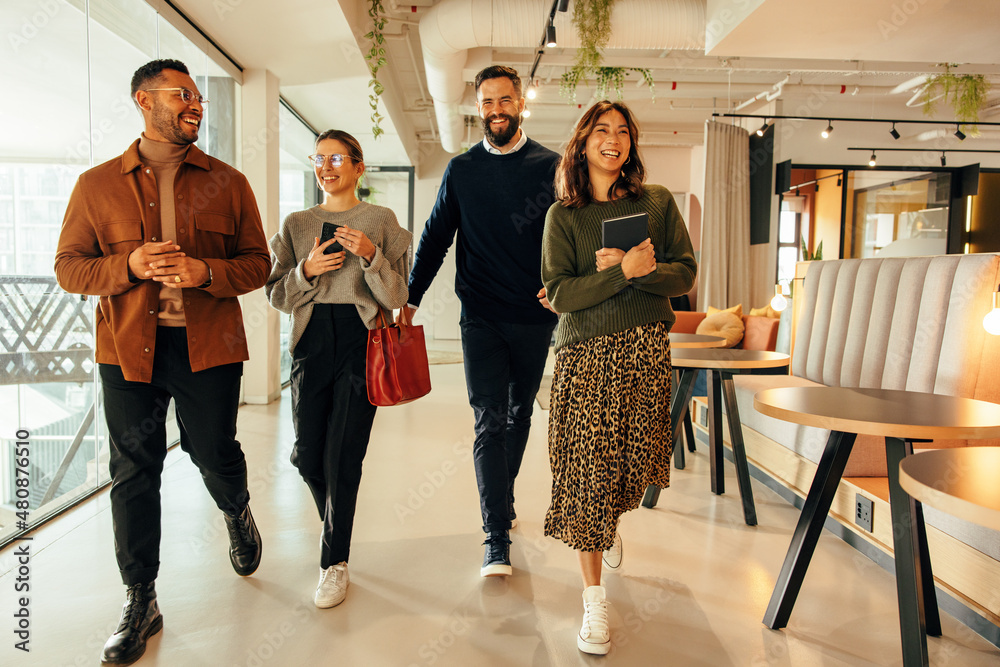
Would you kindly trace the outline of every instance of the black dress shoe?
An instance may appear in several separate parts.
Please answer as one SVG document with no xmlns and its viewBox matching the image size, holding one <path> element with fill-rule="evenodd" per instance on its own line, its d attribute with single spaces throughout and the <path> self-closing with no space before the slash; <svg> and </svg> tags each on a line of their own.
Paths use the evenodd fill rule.
<svg viewBox="0 0 1000 667">
<path fill-rule="evenodd" d="M 226 523 L 230 539 L 230 559 L 236 573 L 242 576 L 247 576 L 253 573 L 259 566 L 262 550 L 261 538 L 248 505 L 240 515 L 234 518 L 224 513 Z"/>
<path fill-rule="evenodd" d="M 144 584 L 136 584 L 128 587 L 126 600 L 119 626 L 103 647 L 101 662 L 105 664 L 128 665 L 139 659 L 145 651 L 147 639 L 162 629 L 163 620 L 157 604 L 154 582 Z"/>
</svg>

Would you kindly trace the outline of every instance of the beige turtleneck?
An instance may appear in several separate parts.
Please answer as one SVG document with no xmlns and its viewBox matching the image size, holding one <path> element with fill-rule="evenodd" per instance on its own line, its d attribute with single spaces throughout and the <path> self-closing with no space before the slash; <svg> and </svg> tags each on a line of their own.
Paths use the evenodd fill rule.
<svg viewBox="0 0 1000 667">
<path fill-rule="evenodd" d="M 174 200 L 175 200 L 174 185 L 176 174 L 190 146 L 151 140 L 143 133 L 140 139 L 138 150 L 143 163 L 152 170 L 158 187 L 161 233 L 162 240 L 172 240 L 178 245 L 182 245 L 177 237 L 177 233 Z M 161 282 L 159 302 L 158 324 L 162 326 L 181 327 L 185 326 L 182 290 Z"/>
</svg>

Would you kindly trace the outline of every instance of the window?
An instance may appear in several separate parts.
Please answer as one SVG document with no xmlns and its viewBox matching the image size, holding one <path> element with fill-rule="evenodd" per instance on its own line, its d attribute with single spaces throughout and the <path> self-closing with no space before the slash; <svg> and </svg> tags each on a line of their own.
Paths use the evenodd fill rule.
<svg viewBox="0 0 1000 667">
<path fill-rule="evenodd" d="M 303 122 L 283 102 L 279 108 L 279 138 L 280 150 L 279 205 L 280 219 L 284 220 L 290 213 L 310 208 L 320 202 L 313 166 L 306 157 L 315 152 L 315 141 L 317 134 Z M 290 332 L 290 316 L 282 313 L 280 335 L 280 377 L 283 384 L 289 381 L 291 358 L 288 348 Z"/>
<path fill-rule="evenodd" d="M 210 99 L 198 144 L 203 150 L 234 165 L 237 161 L 238 83 L 143 0 L 5 0 L 0 5 L 0 26 L 31 25 L 31 29 L 8 33 L 0 83 L 9 99 L 21 101 L 3 108 L 4 124 L 18 130 L 6 133 L 0 145 L 0 305 L 5 319 L 0 339 L 0 403 L 7 427 L 0 435 L 0 545 L 108 482 L 106 429 L 99 405 L 93 335 L 95 300 L 64 293 L 55 283 L 53 267 L 56 244 L 69 197 L 80 172 L 120 155 L 139 135 L 144 124 L 129 95 L 131 75 L 139 66 L 159 56 L 184 60 L 203 93 Z M 29 441 L 28 487 L 18 486 L 13 442 Z M 14 513 L 23 488 L 28 488 L 28 520 L 21 526 Z M 176 441 L 176 422 L 168 415 L 168 437 Z"/>
<path fill-rule="evenodd" d="M 790 286 L 795 274 L 795 264 L 800 260 L 801 232 L 801 227 L 804 198 L 796 196 L 782 197 L 781 209 L 779 216 L 777 267 L 776 282 L 784 286 Z M 787 287 L 783 288 L 787 291 Z"/>
</svg>

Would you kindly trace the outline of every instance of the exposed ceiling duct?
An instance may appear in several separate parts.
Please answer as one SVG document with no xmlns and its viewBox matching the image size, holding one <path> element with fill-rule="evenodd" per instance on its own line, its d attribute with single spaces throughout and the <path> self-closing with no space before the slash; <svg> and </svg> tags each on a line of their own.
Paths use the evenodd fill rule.
<svg viewBox="0 0 1000 667">
<path fill-rule="evenodd" d="M 443 148 L 452 154 L 460 150 L 464 132 L 464 117 L 460 109 L 466 88 L 463 72 L 469 49 L 480 47 L 506 48 L 513 47 L 536 47 L 551 4 L 550 0 L 442 0 L 421 19 L 419 27 L 428 90 L 434 102 L 436 118 Z M 608 49 L 659 49 L 704 51 L 706 13 L 704 0 L 619 0 L 613 7 L 612 23 L 615 27 L 608 44 Z M 577 48 L 579 41 L 567 13 L 557 13 L 556 22 L 560 47 Z"/>
</svg>

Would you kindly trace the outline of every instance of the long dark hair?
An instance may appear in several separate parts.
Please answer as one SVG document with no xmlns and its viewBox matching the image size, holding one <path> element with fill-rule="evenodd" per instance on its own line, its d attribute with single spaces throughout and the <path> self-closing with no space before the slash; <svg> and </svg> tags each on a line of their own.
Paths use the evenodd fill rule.
<svg viewBox="0 0 1000 667">
<path fill-rule="evenodd" d="M 348 157 L 355 163 L 361 163 L 364 161 L 362 148 L 355 137 L 343 130 L 330 129 L 321 133 L 316 139 L 314 147 L 317 147 L 320 142 L 327 139 L 332 139 L 340 142 L 348 148 L 349 153 Z"/>
<path fill-rule="evenodd" d="M 587 159 L 585 153 L 587 140 L 601 116 L 610 111 L 615 110 L 622 114 L 628 127 L 630 142 L 629 156 L 618 178 L 608 191 L 608 200 L 615 199 L 617 190 L 624 190 L 627 198 L 638 199 L 644 192 L 645 169 L 639 154 L 639 129 L 632 113 L 624 103 L 605 100 L 596 103 L 586 111 L 577 124 L 560 162 L 556 176 L 556 196 L 563 206 L 577 209 L 593 202 Z"/>
</svg>

